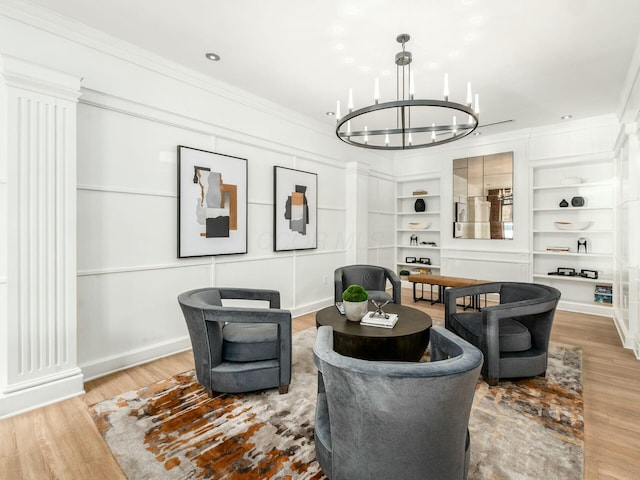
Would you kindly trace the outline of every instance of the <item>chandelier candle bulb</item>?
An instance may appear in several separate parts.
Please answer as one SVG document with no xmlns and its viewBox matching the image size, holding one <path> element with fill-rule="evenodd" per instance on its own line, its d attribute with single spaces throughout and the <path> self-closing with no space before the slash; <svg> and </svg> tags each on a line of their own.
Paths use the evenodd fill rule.
<svg viewBox="0 0 640 480">
<path fill-rule="evenodd" d="M 457 135 L 457 120 L 455 114 L 453 117 L 452 123 L 453 127 L 452 131 L 454 136 Z"/>
<path fill-rule="evenodd" d="M 390 141 L 388 133 L 386 133 L 385 136 L 385 145 L 388 146 L 389 146 Z"/>
<path fill-rule="evenodd" d="M 408 136 L 408 141 L 409 145 L 412 145 L 413 143 L 413 139 L 411 131 Z"/>
<path fill-rule="evenodd" d="M 339 99 L 336 103 L 336 113 L 335 111 L 336 121 L 337 119 L 338 123 L 341 118 L 341 109 L 340 103 Z"/>
<path fill-rule="evenodd" d="M 409 83 L 409 95 L 411 100 L 415 99 L 414 98 L 415 90 L 415 85 L 414 72 L 412 71 L 410 72 Z"/>
<path fill-rule="evenodd" d="M 376 77 L 374 81 L 374 101 L 376 105 L 377 103 L 378 105 L 380 96 L 379 85 L 379 78 Z"/>
<path fill-rule="evenodd" d="M 474 109 L 476 114 L 478 114 L 480 113 L 479 100 L 479 94 L 476 93 L 475 96 L 475 104 L 474 102 L 475 107 Z"/>
<path fill-rule="evenodd" d="M 367 133 L 368 129 L 366 125 L 364 127 L 365 134 L 364 137 L 364 143 L 367 144 L 368 144 L 368 135 Z"/>
<path fill-rule="evenodd" d="M 449 88 L 448 75 L 446 72 L 444 75 L 444 100 L 447 101 L 448 101 L 449 93 Z"/>
<path fill-rule="evenodd" d="M 348 106 L 348 110 L 350 114 L 353 110 L 353 105 L 354 107 L 353 100 L 353 89 L 351 88 L 349 88 Z"/>
<path fill-rule="evenodd" d="M 435 142 L 436 138 L 436 135 L 435 130 L 432 130 L 431 135 L 432 142 Z M 435 127 L 435 123 L 432 123 L 432 127 Z"/>
<path fill-rule="evenodd" d="M 467 82 L 467 106 L 471 107 L 472 103 L 472 97 L 471 82 Z"/>
</svg>

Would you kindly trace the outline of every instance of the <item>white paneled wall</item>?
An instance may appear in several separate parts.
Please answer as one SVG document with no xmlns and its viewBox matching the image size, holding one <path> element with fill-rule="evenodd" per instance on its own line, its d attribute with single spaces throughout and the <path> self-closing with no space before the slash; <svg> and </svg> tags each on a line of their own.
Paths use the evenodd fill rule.
<svg viewBox="0 0 640 480">
<path fill-rule="evenodd" d="M 337 141 L 329 124 L 305 118 L 289 110 L 189 70 L 127 44 L 32 7 L 27 11 L 0 6 L 0 48 L 17 58 L 83 78 L 77 116 L 66 118 L 77 142 L 77 176 L 71 185 L 74 204 L 66 213 L 78 235 L 68 242 L 73 284 L 59 289 L 74 300 L 68 326 L 64 332 L 81 390 L 80 366 L 86 380 L 189 347 L 186 328 L 176 298 L 181 291 L 209 285 L 241 286 L 277 289 L 282 293 L 282 306 L 297 316 L 333 302 L 333 271 L 367 242 L 346 232 L 348 209 L 366 208 L 366 176 L 356 182 L 360 206 L 348 204 L 346 174 L 349 161 L 365 172 L 373 165 L 380 171 L 391 170 L 391 159 L 383 155 L 351 149 Z M 241 157 L 248 159 L 248 254 L 180 259 L 176 255 L 177 166 L 177 144 Z M 273 252 L 273 168 L 275 164 L 318 174 L 318 249 L 304 251 Z M 17 243 L 6 234 L 11 221 L 4 206 L 12 203 L 5 151 L 0 164 L 0 305 L 7 305 L 12 280 L 6 260 L 17 255 Z M 43 404 L 79 392 L 64 385 L 35 401 Z M 21 367 L 14 359 L 0 354 L 1 384 L 6 384 L 9 370 Z M 44 289 L 30 292 L 42 312 L 54 307 Z M 7 341 L 14 327 L 4 310 L 0 322 L 0 337 Z M 0 118 L 0 146 L 4 149 L 8 126 L 5 101 Z M 35 209 L 39 202 L 29 198 L 24 208 Z M 50 225 L 44 215 L 42 226 Z M 15 413 L 15 405 L 5 410 Z"/>
<path fill-rule="evenodd" d="M 212 285 L 275 289 L 281 291 L 281 305 L 297 314 L 312 310 L 329 302 L 332 296 L 333 268 L 343 264 L 347 246 L 344 235 L 346 209 L 345 200 L 344 164 L 321 156 L 286 148 L 263 139 L 220 135 L 212 125 L 195 119 L 185 120 L 180 116 L 94 92 L 86 91 L 79 108 L 78 177 L 78 220 L 79 364 L 89 378 L 188 347 L 187 331 L 176 301 L 177 294 L 190 288 Z M 248 159 L 248 254 L 186 259 L 176 259 L 176 145 L 185 145 Z M 273 252 L 273 169 L 275 165 L 318 173 L 318 249 L 309 251 Z"/>
<path fill-rule="evenodd" d="M 381 172 L 372 171 L 369 176 L 367 189 L 368 199 L 368 263 L 387 267 L 395 270 L 395 227 L 396 223 L 395 206 L 396 185 L 392 177 Z"/>
</svg>

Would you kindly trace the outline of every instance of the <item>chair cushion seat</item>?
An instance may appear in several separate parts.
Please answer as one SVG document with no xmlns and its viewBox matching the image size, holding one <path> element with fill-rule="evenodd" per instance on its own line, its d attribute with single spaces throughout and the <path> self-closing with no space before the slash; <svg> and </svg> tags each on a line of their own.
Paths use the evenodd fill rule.
<svg viewBox="0 0 640 480">
<path fill-rule="evenodd" d="M 277 359 L 279 350 L 278 337 L 278 328 L 276 324 L 266 323 L 229 323 L 224 326 L 222 331 L 223 339 L 222 360 L 236 362 L 249 362 L 265 360 Z"/>
<path fill-rule="evenodd" d="M 531 335 L 526 326 L 512 318 L 504 318 L 499 320 L 499 348 L 500 352 L 519 352 L 528 350 L 532 347 L 531 340 Z M 450 319 L 456 332 L 460 334 L 463 338 L 479 347 L 482 334 L 482 313 L 457 313 L 451 315 Z"/>
</svg>

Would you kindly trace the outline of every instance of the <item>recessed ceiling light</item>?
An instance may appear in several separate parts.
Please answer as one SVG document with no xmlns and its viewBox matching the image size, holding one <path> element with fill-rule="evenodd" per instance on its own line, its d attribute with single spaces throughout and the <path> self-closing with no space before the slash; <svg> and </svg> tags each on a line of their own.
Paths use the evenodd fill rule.
<svg viewBox="0 0 640 480">
<path fill-rule="evenodd" d="M 564 115 L 560 117 L 562 120 L 567 120 L 572 118 L 572 115 Z"/>
<path fill-rule="evenodd" d="M 218 55 L 214 53 L 210 52 L 211 53 L 206 53 L 205 56 L 208 59 L 212 61 L 219 61 L 221 57 Z"/>
<path fill-rule="evenodd" d="M 327 114 L 325 115 L 330 116 L 335 116 L 335 112 L 331 111 L 329 111 L 325 113 Z"/>
</svg>

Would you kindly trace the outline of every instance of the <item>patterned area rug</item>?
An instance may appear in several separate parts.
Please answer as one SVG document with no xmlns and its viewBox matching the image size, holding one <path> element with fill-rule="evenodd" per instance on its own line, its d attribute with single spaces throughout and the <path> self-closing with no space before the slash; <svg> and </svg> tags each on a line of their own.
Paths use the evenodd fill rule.
<svg viewBox="0 0 640 480">
<path fill-rule="evenodd" d="M 187 372 L 96 404 L 90 409 L 93 419 L 126 476 L 131 480 L 156 479 L 178 480 L 187 479 L 279 479 L 325 479 L 315 459 L 313 432 L 317 380 L 312 358 L 315 329 L 309 329 L 294 335 L 293 380 L 288 394 L 279 396 L 277 389 L 251 394 L 222 394 L 210 399 L 196 381 L 194 372 Z M 469 480 L 504 479 L 534 479 L 579 480 L 583 478 L 583 416 L 580 350 L 569 346 L 553 345 L 547 377 L 513 382 L 501 382 L 499 386 L 490 388 L 482 381 L 478 382 L 470 423 L 472 446 Z"/>
</svg>

